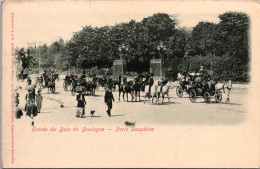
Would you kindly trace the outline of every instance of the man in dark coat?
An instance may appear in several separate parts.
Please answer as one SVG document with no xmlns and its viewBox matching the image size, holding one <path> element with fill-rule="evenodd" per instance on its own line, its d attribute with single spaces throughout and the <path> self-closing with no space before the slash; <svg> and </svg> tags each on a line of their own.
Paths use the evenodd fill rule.
<svg viewBox="0 0 260 169">
<path fill-rule="evenodd" d="M 86 101 L 83 93 L 81 92 L 80 91 L 76 98 L 77 104 L 77 112 L 76 117 L 78 117 L 83 118 L 85 114 L 85 109 Z"/>
<path fill-rule="evenodd" d="M 148 84 L 149 84 L 150 74 L 151 73 L 147 73 L 145 76 L 145 83 Z"/>
<path fill-rule="evenodd" d="M 153 74 L 152 74 L 149 79 L 149 96 L 151 93 L 151 87 L 154 83 Z"/>
<path fill-rule="evenodd" d="M 107 104 L 108 111 L 107 109 L 107 114 L 111 117 L 112 102 L 113 100 L 114 102 L 114 99 L 113 94 L 111 90 L 112 87 L 110 85 L 106 91 L 104 99 L 106 106 Z"/>
<path fill-rule="evenodd" d="M 121 83 L 122 77 L 120 73 L 118 78 L 120 85 Z"/>
<path fill-rule="evenodd" d="M 124 85 L 128 84 L 127 83 L 127 77 L 125 76 L 124 75 L 123 80 Z"/>
</svg>

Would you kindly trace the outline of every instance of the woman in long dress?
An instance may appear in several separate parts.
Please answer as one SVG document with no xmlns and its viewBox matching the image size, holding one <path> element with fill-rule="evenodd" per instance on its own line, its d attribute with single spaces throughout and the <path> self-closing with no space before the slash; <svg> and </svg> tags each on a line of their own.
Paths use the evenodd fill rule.
<svg viewBox="0 0 260 169">
<path fill-rule="evenodd" d="M 26 95 L 26 116 L 29 116 L 32 120 L 31 125 L 34 126 L 34 117 L 37 116 L 37 106 L 35 105 L 35 101 L 33 92 L 32 90 L 28 90 L 28 93 Z"/>
<path fill-rule="evenodd" d="M 43 98 L 41 93 L 41 89 L 39 89 L 37 94 L 36 95 L 36 102 L 38 113 L 40 113 L 42 105 L 42 102 Z"/>
<path fill-rule="evenodd" d="M 230 104 L 230 95 L 232 87 L 232 82 L 230 78 L 229 80 L 225 85 L 224 89 L 226 89 L 227 98 L 226 103 L 229 104 Z"/>
<path fill-rule="evenodd" d="M 78 94 L 76 99 L 77 101 L 77 112 L 76 117 L 80 117 L 83 118 L 85 114 L 85 107 L 86 103 L 85 99 L 84 94 L 81 93 L 83 92 L 79 92 L 79 94 Z"/>
</svg>

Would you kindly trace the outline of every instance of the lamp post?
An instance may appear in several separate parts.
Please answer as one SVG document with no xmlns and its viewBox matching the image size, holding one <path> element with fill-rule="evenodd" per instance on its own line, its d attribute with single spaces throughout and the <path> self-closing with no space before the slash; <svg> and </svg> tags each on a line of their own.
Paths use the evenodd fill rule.
<svg viewBox="0 0 260 169">
<path fill-rule="evenodd" d="M 157 47 L 157 49 L 159 53 L 159 59 L 161 57 L 161 53 L 166 50 L 166 48 L 161 41 L 160 43 Z"/>
<path fill-rule="evenodd" d="M 121 45 L 120 44 L 118 49 L 120 53 L 120 59 L 124 59 L 122 56 L 122 54 L 126 53 L 126 51 L 127 53 L 129 49 L 127 48 L 129 47 L 124 44 Z"/>
<path fill-rule="evenodd" d="M 162 51 L 163 53 L 166 49 L 166 48 L 160 40 L 159 46 L 158 44 L 157 48 L 159 55 L 159 57 L 161 61 L 161 67 L 160 74 L 162 77 L 162 68 L 163 60 L 164 60 L 162 56 Z"/>
</svg>

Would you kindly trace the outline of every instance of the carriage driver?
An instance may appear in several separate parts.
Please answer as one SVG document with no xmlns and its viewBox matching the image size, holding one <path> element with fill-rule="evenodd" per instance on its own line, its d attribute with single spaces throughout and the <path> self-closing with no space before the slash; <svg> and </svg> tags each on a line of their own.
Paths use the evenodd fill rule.
<svg viewBox="0 0 260 169">
<path fill-rule="evenodd" d="M 153 75 L 152 73 L 149 79 L 149 96 L 151 93 L 151 87 L 154 83 Z"/>
<path fill-rule="evenodd" d="M 86 72 L 87 71 L 83 70 L 83 73 L 80 78 L 85 80 L 86 78 Z"/>
<path fill-rule="evenodd" d="M 123 84 L 126 85 L 127 81 L 127 78 L 124 74 L 123 80 Z"/>
<path fill-rule="evenodd" d="M 133 80 L 136 84 L 138 81 L 138 79 L 136 75 L 135 75 Z"/>
<path fill-rule="evenodd" d="M 119 79 L 119 84 L 121 84 L 122 80 L 121 82 L 122 78 L 121 74 L 119 74 L 118 81 Z"/>
<path fill-rule="evenodd" d="M 161 85 L 160 92 L 162 92 L 163 85 L 164 86 L 167 84 L 168 80 L 166 77 L 165 80 L 162 76 L 161 81 Z"/>
<path fill-rule="evenodd" d="M 204 74 L 205 72 L 204 68 L 205 67 L 201 66 L 199 72 L 199 73 Z"/>
</svg>

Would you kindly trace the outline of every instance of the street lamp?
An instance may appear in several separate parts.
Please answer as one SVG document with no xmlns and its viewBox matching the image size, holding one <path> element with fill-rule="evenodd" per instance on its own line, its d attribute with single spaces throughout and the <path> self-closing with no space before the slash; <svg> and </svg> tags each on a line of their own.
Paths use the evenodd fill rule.
<svg viewBox="0 0 260 169">
<path fill-rule="evenodd" d="M 118 49 L 120 53 L 120 59 L 124 59 L 122 57 L 122 53 L 128 52 L 129 49 L 127 48 L 129 47 L 124 44 L 121 45 L 120 44 Z"/>
<path fill-rule="evenodd" d="M 159 51 L 159 57 L 161 54 L 161 52 L 166 50 L 166 48 L 161 41 L 160 43 L 157 47 L 158 53 Z"/>
</svg>

